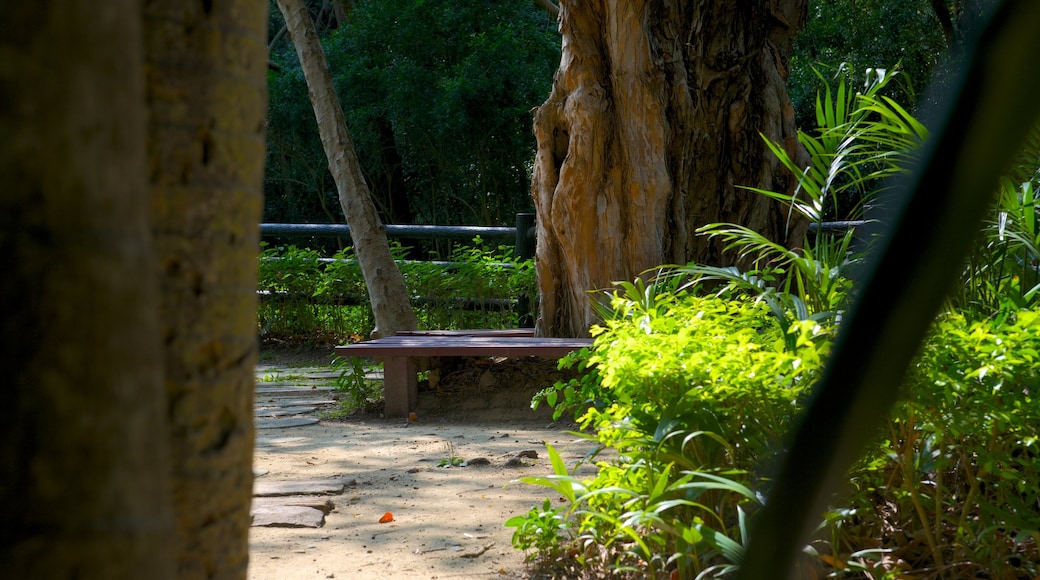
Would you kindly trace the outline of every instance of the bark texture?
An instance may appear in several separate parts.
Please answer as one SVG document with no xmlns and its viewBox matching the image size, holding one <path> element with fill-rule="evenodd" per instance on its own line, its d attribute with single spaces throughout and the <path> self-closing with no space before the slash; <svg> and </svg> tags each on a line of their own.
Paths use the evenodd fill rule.
<svg viewBox="0 0 1040 580">
<path fill-rule="evenodd" d="M 174 507 L 177 517 L 178 576 L 184 578 L 244 578 L 246 574 L 252 481 L 254 368 L 256 357 L 256 270 L 262 202 L 262 180 L 266 102 L 266 2 L 259 0 L 146 0 L 145 4 L 149 159 L 152 226 L 158 254 L 169 421 L 172 437 Z"/>
<path fill-rule="evenodd" d="M 785 86 L 794 36 L 806 17 L 807 0 L 760 0 L 724 4 L 707 0 L 561 1 L 560 27 L 564 50 L 550 97 L 535 113 L 534 129 L 538 143 L 532 188 L 538 219 L 537 265 L 541 302 L 537 331 L 544 336 L 584 336 L 594 319 L 588 291 L 608 288 L 613 281 L 630 280 L 660 264 L 696 262 L 721 265 L 731 262 L 719 245 L 695 234 L 696 227 L 718 221 L 747 225 L 782 243 L 800 243 L 805 223 L 787 227 L 787 210 L 763 197 L 740 189 L 742 185 L 790 192 L 794 182 L 764 146 L 760 134 L 782 144 L 797 158 L 804 158 L 797 141 L 792 107 Z"/>
<path fill-rule="evenodd" d="M 373 337 L 388 336 L 402 330 L 415 330 L 417 323 L 402 276 L 390 252 L 385 230 L 379 219 L 367 185 L 362 174 L 341 106 L 335 93 L 330 72 L 311 18 L 302 0 L 278 0 L 278 5 L 283 15 L 303 69 L 323 145 L 339 195 L 340 202 L 350 228 L 355 253 L 363 274 L 376 324 Z"/>
<path fill-rule="evenodd" d="M 0 427 L 0 578 L 173 578 L 173 520 L 169 505 L 167 442 L 155 280 L 151 274 L 154 258 L 147 222 L 143 66 L 140 9 L 134 0 L 89 1 L 71 0 L 57 5 L 47 2 L 6 2 L 0 24 L 0 251 L 5 263 L 0 285 L 4 313 L 0 318 L 0 366 L 3 370 L 4 417 Z"/>
</svg>

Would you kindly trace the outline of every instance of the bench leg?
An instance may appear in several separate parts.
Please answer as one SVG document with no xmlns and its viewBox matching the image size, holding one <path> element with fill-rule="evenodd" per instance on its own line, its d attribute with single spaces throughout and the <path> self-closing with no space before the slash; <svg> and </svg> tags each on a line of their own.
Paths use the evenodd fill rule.
<svg viewBox="0 0 1040 580">
<path fill-rule="evenodd" d="M 415 359 L 410 357 L 385 357 L 384 362 L 384 393 L 385 401 L 384 416 L 389 417 L 407 417 L 409 413 L 414 410 L 417 402 L 417 374 Z"/>
</svg>

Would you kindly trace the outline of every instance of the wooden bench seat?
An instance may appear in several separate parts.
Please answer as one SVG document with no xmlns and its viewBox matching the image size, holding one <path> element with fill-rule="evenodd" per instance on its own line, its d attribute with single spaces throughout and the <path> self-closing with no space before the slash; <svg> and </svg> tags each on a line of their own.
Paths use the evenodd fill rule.
<svg viewBox="0 0 1040 580">
<path fill-rule="evenodd" d="M 519 329 L 487 329 L 465 330 L 426 330 L 400 331 L 395 335 L 400 336 L 501 336 L 524 337 L 534 337 L 534 328 L 521 328 Z"/>
<path fill-rule="evenodd" d="M 552 338 L 535 337 L 532 333 L 526 333 L 519 331 L 427 331 L 407 333 L 336 347 L 334 352 L 340 357 L 367 357 L 383 361 L 384 367 L 385 417 L 404 417 L 415 409 L 418 394 L 417 385 L 417 359 L 456 356 L 482 357 L 487 356 L 560 358 L 568 353 L 592 345 L 592 339 Z"/>
</svg>

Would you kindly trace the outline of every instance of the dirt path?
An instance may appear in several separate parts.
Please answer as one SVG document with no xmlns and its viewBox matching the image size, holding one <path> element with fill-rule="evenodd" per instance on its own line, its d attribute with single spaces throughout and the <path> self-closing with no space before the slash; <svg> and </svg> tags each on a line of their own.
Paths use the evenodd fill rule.
<svg viewBox="0 0 1040 580">
<path fill-rule="evenodd" d="M 293 379 L 257 383 L 265 392 L 258 394 L 258 428 L 254 467 L 257 473 L 255 492 L 264 494 L 290 483 L 332 486 L 326 493 L 295 495 L 291 498 L 254 498 L 254 524 L 269 511 L 270 504 L 302 504 L 328 511 L 320 527 L 251 527 L 249 578 L 257 580 L 307 578 L 525 578 L 524 555 L 511 547 L 512 529 L 503 527 L 503 522 L 552 496 L 550 490 L 514 482 L 518 477 L 551 473 L 545 442 L 557 448 L 568 463 L 577 462 L 591 447 L 588 442 L 566 432 L 563 425 L 552 424 L 545 414 L 533 415 L 525 406 L 535 385 L 495 388 L 500 392 L 469 393 L 464 389 L 447 398 L 421 394 L 418 422 L 370 418 L 330 421 L 295 427 L 279 427 L 276 397 L 287 403 L 280 408 L 307 408 L 306 399 L 327 403 L 333 394 L 323 389 L 328 380 L 327 367 L 285 369 L 269 362 L 258 368 L 258 374 L 269 379 L 274 371 Z M 311 405 L 318 410 L 289 415 L 300 423 L 321 413 L 323 405 Z M 467 466 L 441 467 L 453 458 L 469 462 Z M 393 514 L 392 522 L 378 522 L 387 511 Z M 314 509 L 294 508 L 315 516 Z"/>
</svg>

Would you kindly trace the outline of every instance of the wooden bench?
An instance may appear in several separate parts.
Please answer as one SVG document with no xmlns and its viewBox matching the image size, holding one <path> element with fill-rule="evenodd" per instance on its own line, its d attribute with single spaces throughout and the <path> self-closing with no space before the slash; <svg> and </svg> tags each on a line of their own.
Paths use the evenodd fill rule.
<svg viewBox="0 0 1040 580">
<path fill-rule="evenodd" d="M 384 362 L 384 377 L 385 417 L 403 417 L 415 410 L 418 395 L 417 382 L 417 359 L 454 356 L 482 357 L 487 356 L 560 358 L 568 353 L 592 345 L 592 339 L 550 338 L 535 337 L 532 332 L 522 329 L 514 331 L 425 331 L 404 333 L 348 345 L 336 346 L 335 354 L 342 357 L 369 357 Z"/>
</svg>

